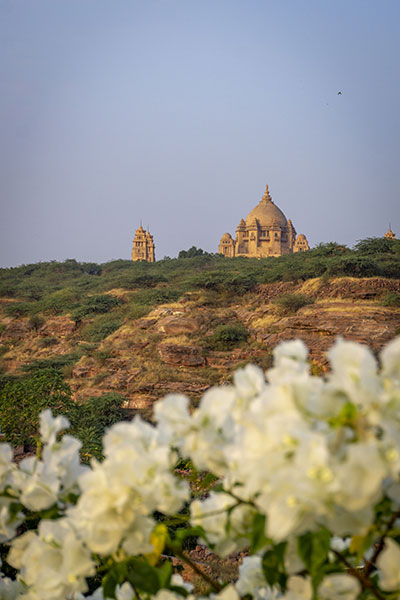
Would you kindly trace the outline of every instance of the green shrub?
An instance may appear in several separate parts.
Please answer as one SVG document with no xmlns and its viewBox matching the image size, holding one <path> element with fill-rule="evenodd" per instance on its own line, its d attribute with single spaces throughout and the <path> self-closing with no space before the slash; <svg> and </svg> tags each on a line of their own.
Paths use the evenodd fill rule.
<svg viewBox="0 0 400 600">
<path fill-rule="evenodd" d="M 217 271 L 206 271 L 190 278 L 187 282 L 190 288 L 201 288 L 221 292 L 226 292 L 235 295 L 241 295 L 255 288 L 258 283 L 257 276 L 253 273 L 236 273 Z"/>
<path fill-rule="evenodd" d="M 280 296 L 274 299 L 273 303 L 277 306 L 280 313 L 283 314 L 292 314 L 296 313 L 299 309 L 314 302 L 313 299 L 302 294 L 287 293 Z"/>
<path fill-rule="evenodd" d="M 0 336 L 1 336 L 3 332 L 4 332 L 6 328 L 6 324 L 2 323 L 0 323 Z"/>
<path fill-rule="evenodd" d="M 145 288 L 153 288 L 158 284 L 167 282 L 168 280 L 166 277 L 160 274 L 151 274 L 147 274 L 137 275 L 132 275 L 126 274 L 121 277 L 119 281 L 120 286 L 126 289 Z"/>
<path fill-rule="evenodd" d="M 61 372 L 63 371 L 64 367 L 71 365 L 78 361 L 81 356 L 81 352 L 76 352 L 74 353 L 66 354 L 46 359 L 42 359 L 34 361 L 28 364 L 21 367 L 23 371 L 30 373 L 35 372 L 39 370 L 49 370 L 47 369 L 57 370 Z"/>
<path fill-rule="evenodd" d="M 128 309 L 125 313 L 126 317 L 131 320 L 135 320 L 143 317 L 149 313 L 152 309 L 153 307 L 150 305 L 133 304 L 131 307 L 130 305 Z"/>
<path fill-rule="evenodd" d="M 342 276 L 365 277 L 369 277 L 381 275 L 381 270 L 379 266 L 375 261 L 368 257 L 347 256 L 342 259 L 335 259 L 330 262 L 327 272 L 329 276 Z"/>
<path fill-rule="evenodd" d="M 178 259 L 194 258 L 194 257 L 203 255 L 207 255 L 210 254 L 206 252 L 201 249 L 194 246 L 192 246 L 189 250 L 185 251 L 186 250 L 181 250 L 178 255 Z"/>
<path fill-rule="evenodd" d="M 29 327 L 37 332 L 40 328 L 44 325 L 45 321 L 40 315 L 36 314 L 34 314 L 29 318 L 28 325 Z"/>
<path fill-rule="evenodd" d="M 55 337 L 49 336 L 41 338 L 38 340 L 38 344 L 39 348 L 45 348 L 50 347 L 57 344 L 59 340 Z"/>
<path fill-rule="evenodd" d="M 76 289 L 65 288 L 64 289 L 58 290 L 46 296 L 39 302 L 40 308 L 43 312 L 53 315 L 61 314 L 67 312 L 76 307 L 77 303 L 80 299 L 80 295 Z"/>
<path fill-rule="evenodd" d="M 93 456 L 98 459 L 102 459 L 102 438 L 106 428 L 124 419 L 125 415 L 124 411 L 121 407 L 124 400 L 123 396 L 117 393 L 108 393 L 98 397 L 91 397 L 76 406 L 76 417 L 73 428 L 72 433 L 78 437 L 82 442 L 83 446 L 81 452 L 83 459 L 88 459 Z"/>
<path fill-rule="evenodd" d="M 130 296 L 130 303 L 143 306 L 143 305 L 152 306 L 160 304 L 176 302 L 183 293 L 182 289 L 178 289 L 171 287 L 163 287 L 161 288 L 145 289 L 137 291 Z"/>
<path fill-rule="evenodd" d="M 400 294 L 398 293 L 392 292 L 388 292 L 382 300 L 381 303 L 384 306 L 393 307 L 398 308 L 396 307 L 400 307 Z"/>
<path fill-rule="evenodd" d="M 27 316 L 32 310 L 32 303 L 28 302 L 13 302 L 6 305 L 3 310 L 6 315 L 12 317 L 18 318 Z"/>
<path fill-rule="evenodd" d="M 400 247 L 399 240 L 385 238 L 385 237 L 377 238 L 379 237 L 371 237 L 363 240 L 358 241 L 354 247 L 356 251 L 360 254 L 369 255 L 375 255 L 385 253 L 391 253 L 395 251 L 396 247 Z"/>
<path fill-rule="evenodd" d="M 92 342 L 98 342 L 110 335 L 121 326 L 123 321 L 122 317 L 105 314 L 99 316 L 91 323 L 86 325 L 82 330 L 82 339 Z"/>
<path fill-rule="evenodd" d="M 21 378 L 6 383 L 0 392 L 0 428 L 5 437 L 6 441 L 14 445 L 22 445 L 33 443 L 38 434 L 39 424 L 38 414 L 46 408 L 51 408 L 54 414 L 62 414 L 68 417 L 75 411 L 75 405 L 71 398 L 69 386 L 64 382 L 60 372 L 53 369 L 41 369 L 29 377 Z"/>
<path fill-rule="evenodd" d="M 217 326 L 213 334 L 206 339 L 205 344 L 207 348 L 218 350 L 228 350 L 239 345 L 248 339 L 249 333 L 245 327 L 239 322 L 237 323 L 227 324 L 223 325 L 223 324 Z"/>
<path fill-rule="evenodd" d="M 121 300 L 113 296 L 103 294 L 105 295 L 98 295 L 87 298 L 87 300 L 73 312 L 72 317 L 76 322 L 80 322 L 84 318 L 90 316 L 94 314 L 102 314 L 108 312 L 117 306 L 121 304 Z"/>
</svg>

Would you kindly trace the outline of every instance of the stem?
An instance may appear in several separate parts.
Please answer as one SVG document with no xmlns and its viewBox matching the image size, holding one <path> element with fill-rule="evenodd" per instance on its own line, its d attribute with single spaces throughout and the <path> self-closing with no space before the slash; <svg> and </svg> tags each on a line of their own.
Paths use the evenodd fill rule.
<svg viewBox="0 0 400 600">
<path fill-rule="evenodd" d="M 377 600 L 385 600 L 384 596 L 378 591 L 370 580 L 369 575 L 365 576 L 362 572 L 355 569 L 341 553 L 333 549 L 333 552 L 343 564 L 347 567 L 349 574 L 355 577 L 360 583 L 364 591 L 365 587 L 370 590 Z"/>
<path fill-rule="evenodd" d="M 198 567 L 196 563 L 181 550 L 174 549 L 170 548 L 175 554 L 178 557 L 189 565 L 195 573 L 202 577 L 213 589 L 214 591 L 218 592 L 222 590 L 222 586 L 216 581 L 209 577 L 203 570 Z"/>
<path fill-rule="evenodd" d="M 369 561 L 366 561 L 365 572 L 366 575 L 369 576 L 373 569 L 377 559 L 379 555 L 382 551 L 384 547 L 384 542 L 385 538 L 389 532 L 392 528 L 395 522 L 400 516 L 400 510 L 393 514 L 386 526 L 381 536 L 375 545 L 375 549 L 373 555 Z"/>
<path fill-rule="evenodd" d="M 140 595 L 136 588 L 135 587 L 131 582 L 130 584 L 134 592 L 137 599 L 138 600 L 142 600 Z"/>
</svg>

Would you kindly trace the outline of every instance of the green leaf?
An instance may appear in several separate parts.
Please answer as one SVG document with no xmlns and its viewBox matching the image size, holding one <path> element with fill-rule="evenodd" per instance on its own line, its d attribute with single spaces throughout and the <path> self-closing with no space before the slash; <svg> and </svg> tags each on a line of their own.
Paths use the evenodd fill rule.
<svg viewBox="0 0 400 600">
<path fill-rule="evenodd" d="M 317 569 L 327 560 L 328 554 L 330 547 L 330 541 L 331 535 L 326 529 L 322 529 L 314 533 L 309 532 L 298 538 L 298 551 L 300 556 L 308 569 L 311 573 Z"/>
<path fill-rule="evenodd" d="M 169 588 L 171 579 L 173 572 L 173 570 L 171 562 L 167 561 L 165 561 L 158 569 L 158 576 L 161 588 Z"/>
<path fill-rule="evenodd" d="M 190 594 L 189 593 L 185 588 L 178 586 L 171 586 L 169 589 L 174 592 L 184 597 L 186 597 Z"/>
<path fill-rule="evenodd" d="M 262 560 L 262 567 L 264 575 L 269 585 L 272 586 L 278 583 L 283 588 L 286 582 L 286 577 L 284 563 L 284 558 L 287 542 L 282 542 L 264 553 Z"/>
<path fill-rule="evenodd" d="M 154 567 L 150 566 L 146 561 L 138 558 L 131 558 L 128 563 L 127 579 L 136 590 L 147 592 L 151 594 L 156 594 L 160 588 L 160 580 L 158 574 L 158 570 Z"/>
<path fill-rule="evenodd" d="M 256 513 L 253 518 L 252 535 L 250 546 L 250 554 L 254 554 L 272 542 L 273 541 L 265 536 L 265 530 L 266 516 L 259 513 Z"/>
<path fill-rule="evenodd" d="M 103 594 L 105 598 L 115 599 L 116 598 L 115 594 L 115 590 L 118 583 L 117 573 L 112 569 L 110 572 L 106 574 L 102 581 Z"/>
<path fill-rule="evenodd" d="M 328 530 L 322 529 L 313 533 L 309 532 L 298 538 L 298 550 L 299 554 L 309 571 L 311 576 L 314 593 L 315 596 L 317 589 L 323 578 L 325 572 L 323 566 L 327 561 L 330 548 L 330 542 L 331 536 Z"/>
</svg>

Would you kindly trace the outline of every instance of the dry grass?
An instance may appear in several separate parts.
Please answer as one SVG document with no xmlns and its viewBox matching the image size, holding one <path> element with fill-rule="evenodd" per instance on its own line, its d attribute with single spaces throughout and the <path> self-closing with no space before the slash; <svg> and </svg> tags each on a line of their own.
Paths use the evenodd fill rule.
<svg viewBox="0 0 400 600">
<path fill-rule="evenodd" d="M 324 282 L 319 278 L 315 278 L 305 281 L 299 290 L 297 290 L 298 292 L 306 294 L 312 292 L 318 291 L 320 288 L 324 286 Z"/>
<path fill-rule="evenodd" d="M 252 328 L 267 328 L 277 322 L 280 318 L 277 314 L 267 314 L 255 320 L 250 322 L 249 327 Z"/>
</svg>

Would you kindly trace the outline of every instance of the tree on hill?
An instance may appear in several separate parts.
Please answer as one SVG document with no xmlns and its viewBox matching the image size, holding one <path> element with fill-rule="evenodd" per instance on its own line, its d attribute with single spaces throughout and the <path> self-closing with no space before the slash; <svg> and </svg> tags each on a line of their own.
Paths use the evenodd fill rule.
<svg viewBox="0 0 400 600">
<path fill-rule="evenodd" d="M 203 249 L 193 246 L 188 250 L 181 250 L 178 255 L 178 258 L 192 258 L 196 256 L 202 255 L 206 255 L 210 254 L 204 251 L 203 250 Z"/>
</svg>

